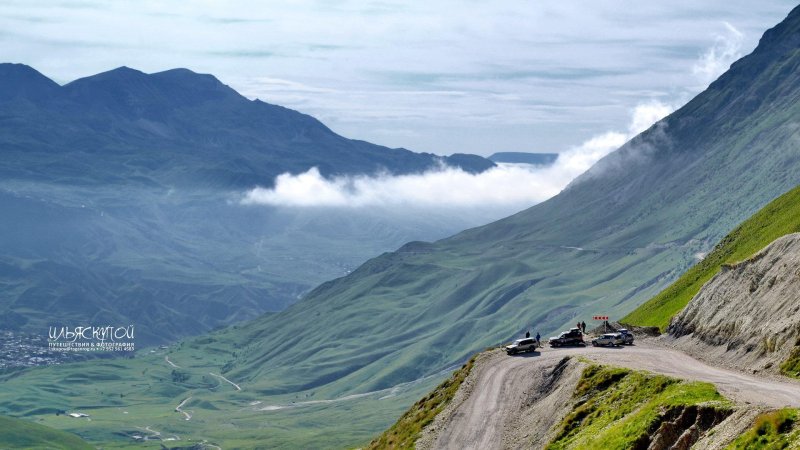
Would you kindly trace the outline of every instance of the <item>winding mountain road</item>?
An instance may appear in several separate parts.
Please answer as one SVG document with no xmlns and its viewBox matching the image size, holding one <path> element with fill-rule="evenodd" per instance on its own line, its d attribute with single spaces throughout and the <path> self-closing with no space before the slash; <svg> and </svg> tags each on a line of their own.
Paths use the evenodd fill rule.
<svg viewBox="0 0 800 450">
<path fill-rule="evenodd" d="M 212 372 L 209 372 L 210 375 L 228 383 L 232 386 L 233 386 L 235 390 L 240 391 L 242 390 L 240 386 L 223 376 Z"/>
<path fill-rule="evenodd" d="M 800 407 L 800 383 L 788 379 L 782 380 L 725 369 L 704 363 L 682 352 L 660 346 L 652 340 L 644 340 L 635 346 L 614 348 L 602 348 L 570 349 L 562 352 L 545 349 L 542 353 L 580 354 L 598 362 L 647 371 L 684 379 L 713 383 L 721 394 L 737 402 L 774 408 L 785 407 Z"/>
<path fill-rule="evenodd" d="M 170 360 L 169 360 L 168 356 L 165 356 L 164 358 L 165 362 L 166 362 L 173 368 L 181 368 L 181 367 L 175 364 Z"/>
<path fill-rule="evenodd" d="M 191 411 L 186 411 L 182 409 L 185 404 L 190 400 L 193 398 L 190 396 L 180 402 L 180 404 L 176 406 L 175 411 L 180 413 L 184 416 L 186 421 L 187 421 L 191 420 L 192 416 Z"/>
<path fill-rule="evenodd" d="M 503 439 L 509 427 L 514 427 L 515 414 L 531 404 L 536 388 L 547 381 L 547 374 L 566 356 L 580 356 L 600 363 L 657 373 L 677 378 L 713 383 L 721 394 L 736 402 L 772 408 L 787 407 L 800 407 L 800 383 L 789 380 L 781 380 L 738 372 L 709 365 L 679 351 L 662 347 L 654 339 L 645 339 L 632 346 L 613 348 L 578 347 L 574 348 L 544 348 L 526 355 L 508 356 L 501 350 L 495 350 L 478 367 L 466 398 L 448 414 L 447 423 L 434 431 L 435 435 L 430 443 L 421 448 L 503 448 L 509 446 Z"/>
</svg>

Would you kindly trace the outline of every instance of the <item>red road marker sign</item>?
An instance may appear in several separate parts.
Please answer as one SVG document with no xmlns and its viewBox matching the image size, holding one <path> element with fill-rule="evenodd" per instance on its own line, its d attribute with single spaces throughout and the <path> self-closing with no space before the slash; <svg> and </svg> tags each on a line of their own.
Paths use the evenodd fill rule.
<svg viewBox="0 0 800 450">
<path fill-rule="evenodd" d="M 609 320 L 609 316 L 593 316 L 593 320 L 594 320 L 601 321 L 599 320 L 605 321 Z"/>
</svg>

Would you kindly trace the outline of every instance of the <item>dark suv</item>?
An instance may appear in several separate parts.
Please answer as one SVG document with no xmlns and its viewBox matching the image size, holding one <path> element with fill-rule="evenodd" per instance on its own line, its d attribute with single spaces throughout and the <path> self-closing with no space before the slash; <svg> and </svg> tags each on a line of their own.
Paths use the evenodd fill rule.
<svg viewBox="0 0 800 450">
<path fill-rule="evenodd" d="M 634 337 L 632 333 L 628 330 L 623 328 L 624 329 L 620 329 L 619 328 L 618 333 L 622 334 L 623 344 L 628 345 L 632 345 L 634 342 Z"/>
<path fill-rule="evenodd" d="M 551 347 L 567 346 L 572 345 L 586 345 L 583 339 L 583 335 L 579 328 L 572 328 L 568 331 L 563 332 L 557 337 L 552 337 L 548 340 Z"/>
</svg>

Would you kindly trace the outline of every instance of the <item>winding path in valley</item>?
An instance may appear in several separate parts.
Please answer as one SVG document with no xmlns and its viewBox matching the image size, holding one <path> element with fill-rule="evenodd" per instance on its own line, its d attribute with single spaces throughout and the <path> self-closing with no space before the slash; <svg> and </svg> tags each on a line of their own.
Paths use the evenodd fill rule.
<svg viewBox="0 0 800 450">
<path fill-rule="evenodd" d="M 192 399 L 191 395 L 181 402 L 180 403 L 180 404 L 176 406 L 175 411 L 180 413 L 184 415 L 186 421 L 187 421 L 191 420 L 192 416 L 191 411 L 184 411 L 182 408 L 188 401 Z"/>
<path fill-rule="evenodd" d="M 179 368 L 181 367 L 175 364 L 171 361 L 169 360 L 168 356 L 165 356 L 164 358 L 165 362 L 167 362 L 171 367 L 175 368 Z"/>
<path fill-rule="evenodd" d="M 242 390 L 240 386 L 223 376 L 212 372 L 209 372 L 210 375 L 226 382 L 233 386 L 235 390 L 240 391 Z"/>
</svg>

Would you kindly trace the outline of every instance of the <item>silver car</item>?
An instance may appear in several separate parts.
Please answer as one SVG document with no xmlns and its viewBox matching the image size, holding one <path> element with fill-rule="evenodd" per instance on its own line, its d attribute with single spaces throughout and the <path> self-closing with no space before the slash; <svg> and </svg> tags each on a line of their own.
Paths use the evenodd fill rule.
<svg viewBox="0 0 800 450">
<path fill-rule="evenodd" d="M 506 352 L 510 355 L 518 353 L 534 351 L 537 347 L 537 343 L 536 339 L 532 338 L 525 338 L 523 339 L 519 339 L 515 341 L 511 344 L 505 347 Z"/>
<path fill-rule="evenodd" d="M 618 346 L 624 344 L 624 339 L 620 333 L 606 333 L 599 337 L 592 340 L 592 346 Z"/>
</svg>

